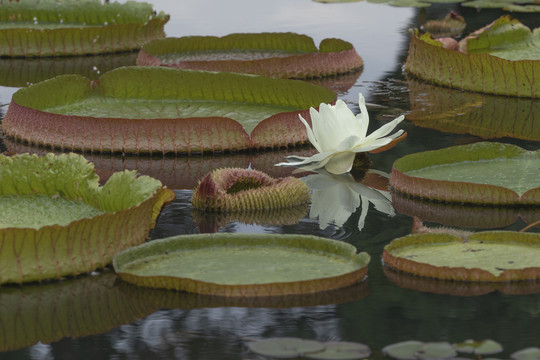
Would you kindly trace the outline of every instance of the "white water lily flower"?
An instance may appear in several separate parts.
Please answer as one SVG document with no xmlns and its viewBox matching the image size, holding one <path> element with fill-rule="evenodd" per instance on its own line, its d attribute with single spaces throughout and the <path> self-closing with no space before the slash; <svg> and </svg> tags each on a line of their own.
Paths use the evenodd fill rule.
<svg viewBox="0 0 540 360">
<path fill-rule="evenodd" d="M 316 170 L 324 167 L 331 174 L 341 174 L 349 172 L 352 168 L 356 153 L 372 151 L 385 146 L 403 134 L 403 129 L 391 135 L 386 136 L 404 119 L 403 115 L 384 125 L 367 136 L 369 117 L 363 95 L 359 93 L 359 105 L 361 112 L 356 117 L 343 100 L 337 100 L 336 106 L 321 103 L 318 111 L 310 107 L 312 129 L 301 115 L 298 115 L 306 128 L 309 140 L 319 153 L 309 157 L 289 156 L 285 159 L 289 162 L 275 164 L 277 166 L 291 166 L 300 167 L 305 170 Z"/>
<path fill-rule="evenodd" d="M 319 218 L 319 225 L 322 230 L 333 223 L 340 228 L 361 205 L 361 211 L 358 223 L 358 229 L 362 231 L 368 211 L 370 202 L 374 204 L 375 209 L 390 216 L 394 216 L 395 212 L 391 202 L 391 196 L 389 192 L 376 189 L 355 181 L 351 174 L 347 174 L 333 175 L 321 169 L 317 174 L 310 175 L 303 179 L 304 181 L 312 191 L 312 200 L 309 217 L 313 219 Z M 374 170 L 369 170 L 369 172 L 388 177 L 385 173 Z"/>
</svg>

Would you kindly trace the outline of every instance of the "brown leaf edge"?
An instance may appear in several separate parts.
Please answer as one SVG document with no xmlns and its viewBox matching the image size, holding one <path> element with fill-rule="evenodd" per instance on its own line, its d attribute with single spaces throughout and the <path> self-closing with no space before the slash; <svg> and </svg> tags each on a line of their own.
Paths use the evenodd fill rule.
<svg viewBox="0 0 540 360">
<path fill-rule="evenodd" d="M 354 246 L 339 241 L 308 235 L 294 235 L 284 234 L 277 236 L 270 234 L 242 234 L 218 233 L 210 234 L 182 235 L 153 241 L 118 253 L 113 260 L 115 270 L 122 280 L 140 286 L 190 292 L 206 295 L 213 295 L 229 297 L 261 297 L 305 294 L 336 289 L 352 285 L 363 280 L 367 274 L 367 265 L 369 261 L 369 256 L 366 252 L 357 254 Z M 168 276 L 139 276 L 122 270 L 129 262 L 141 257 L 162 254 L 165 248 L 169 251 L 181 250 L 185 247 L 195 246 L 199 248 L 207 246 L 255 246 L 259 245 L 280 246 L 303 249 L 307 248 L 336 255 L 342 257 L 346 260 L 357 264 L 357 270 L 341 275 L 303 281 L 267 283 L 250 285 L 231 285 L 205 282 L 187 278 Z"/>
<path fill-rule="evenodd" d="M 536 280 L 540 279 L 540 267 L 531 267 L 520 269 L 515 269 L 505 270 L 498 276 L 479 268 L 452 267 L 446 266 L 435 266 L 430 264 L 418 262 L 408 259 L 393 255 L 392 251 L 402 247 L 456 242 L 460 243 L 464 241 L 463 237 L 446 233 L 431 233 L 427 234 L 420 234 L 410 235 L 396 239 L 384 247 L 382 259 L 385 265 L 403 272 L 423 277 L 445 280 L 473 282 L 502 282 L 532 280 Z M 530 246 L 540 246 L 540 235 L 533 233 L 525 233 L 506 231 L 488 231 L 473 234 L 468 236 L 468 240 L 476 240 L 488 242 L 508 242 L 517 243 Z M 504 240 L 493 240 L 502 238 Z"/>
</svg>

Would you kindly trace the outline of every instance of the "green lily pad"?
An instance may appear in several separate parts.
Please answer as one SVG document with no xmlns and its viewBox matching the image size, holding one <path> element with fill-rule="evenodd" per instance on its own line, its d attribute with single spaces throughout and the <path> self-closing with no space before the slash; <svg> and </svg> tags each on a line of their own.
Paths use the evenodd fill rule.
<svg viewBox="0 0 540 360">
<path fill-rule="evenodd" d="M 394 240 L 384 248 L 383 259 L 386 265 L 399 270 L 417 275 L 445 280 L 502 282 L 540 279 L 540 234 L 504 231 L 474 233 L 467 236 L 460 236 L 442 233 L 430 233 L 411 235 Z"/>
<path fill-rule="evenodd" d="M 535 360 L 540 359 L 540 348 L 536 347 L 530 347 L 515 352 L 510 355 L 510 357 L 514 360 Z"/>
<path fill-rule="evenodd" d="M 482 341 L 468 340 L 454 345 L 454 347 L 457 351 L 462 352 L 469 353 L 477 355 L 490 355 L 504 351 L 502 345 L 493 340 L 487 339 Z"/>
<path fill-rule="evenodd" d="M 461 42 L 459 51 L 449 48 L 445 48 L 442 43 L 431 38 L 429 32 L 422 35 L 417 31 L 411 31 L 411 39 L 408 58 L 405 64 L 405 70 L 411 74 L 438 85 L 491 94 L 536 98 L 540 97 L 540 84 L 534 80 L 534 74 L 540 73 L 539 30 L 532 32 L 522 24 L 508 16 L 504 16 L 482 29 L 472 34 Z"/>
<path fill-rule="evenodd" d="M 517 12 L 540 12 L 540 6 L 534 1 L 521 1 L 517 2 L 511 1 L 503 1 L 499 0 L 495 1 L 491 0 L 474 0 L 470 1 L 462 2 L 461 6 L 467 7 L 471 7 L 479 9 L 486 8 L 501 8 L 508 11 Z"/>
<path fill-rule="evenodd" d="M 540 137 L 540 124 L 535 119 L 535 114 L 540 113 L 540 99 L 517 97 L 504 97 L 472 92 L 466 92 L 455 89 L 437 86 L 422 82 L 413 77 L 407 76 L 407 83 L 410 95 L 411 112 L 405 117 L 417 126 L 434 129 L 445 132 L 474 135 L 486 139 L 509 137 L 520 139 L 538 141 Z"/>
<path fill-rule="evenodd" d="M 390 179 L 390 186 L 395 190 L 402 193 L 432 200 L 477 204 L 522 205 L 538 205 L 540 201 L 540 177 L 537 176 L 540 165 L 540 151 L 527 151 L 515 145 L 496 143 L 480 143 L 451 147 L 439 150 L 418 153 L 405 156 L 395 161 L 393 167 Z"/>
<path fill-rule="evenodd" d="M 337 341 L 333 342 L 326 342 L 322 344 L 325 346 L 324 350 L 317 352 L 312 352 L 305 355 L 305 357 L 309 359 L 330 360 L 359 360 L 368 358 L 371 354 L 370 348 L 366 345 L 360 343 L 341 341 Z"/>
<path fill-rule="evenodd" d="M 286 359 L 296 358 L 313 352 L 317 352 L 322 350 L 326 347 L 321 343 L 314 340 L 308 340 L 297 338 L 273 338 L 263 340 L 253 341 L 248 344 L 250 350 L 260 355 Z"/>
<path fill-rule="evenodd" d="M 362 280 L 366 274 L 369 257 L 367 253 L 356 254 L 356 250 L 352 245 L 338 241 L 312 236 L 294 235 L 242 234 L 217 233 L 219 234 L 177 236 L 154 241 L 127 250 L 118 254 L 113 261 L 114 267 L 122 280 L 141 286 L 181 290 L 203 294 L 237 297 L 270 296 L 278 296 L 316 292 L 335 289 L 353 284 Z"/>
<path fill-rule="evenodd" d="M 109 264 L 117 251 L 143 242 L 153 226 L 163 205 L 174 198 L 174 192 L 163 187 L 159 181 L 146 176 L 136 177 L 136 173 L 127 171 L 113 174 L 104 186 L 99 186 L 99 180 L 92 165 L 81 156 L 74 154 L 56 156 L 51 154 L 42 157 L 24 154 L 11 157 L 0 155 L 0 208 L 2 212 L 2 220 L 0 226 L 0 283 L 19 283 L 49 279 L 89 272 Z"/>
<path fill-rule="evenodd" d="M 325 88 L 299 81 L 240 74 L 171 69 L 160 67 L 124 67 L 108 72 L 95 81 L 76 75 L 64 75 L 18 90 L 14 95 L 2 124 L 2 130 L 5 135 L 34 144 L 79 151 L 137 153 L 184 153 L 217 152 L 264 148 L 279 148 L 308 142 L 307 133 L 298 116 L 308 117 L 310 107 L 317 107 L 321 102 L 329 103 L 335 100 L 336 94 Z"/>
<path fill-rule="evenodd" d="M 102 4 L 100 0 L 65 0 L 61 2 L 53 0 L 19 0 L 2 4 L 2 11 L 0 15 L 0 56 L 19 57 L 39 57 L 110 53 L 138 49 L 147 41 L 164 37 L 163 27 L 170 17 L 162 12 L 155 16 L 151 4 L 129 1 L 124 4 L 114 2 Z"/>
<path fill-rule="evenodd" d="M 139 54 L 137 61 L 137 65 L 164 66 L 185 69 L 189 69 L 245 73 L 284 78 L 302 79 L 347 73 L 363 67 L 363 61 L 350 43 L 337 39 L 323 39 L 318 50 L 309 36 L 292 33 L 238 33 L 221 37 L 209 36 L 192 36 L 155 40 L 144 45 Z"/>
<path fill-rule="evenodd" d="M 88 276 L 57 282 L 49 282 L 45 284 L 32 284 L 21 287 L 7 286 L 0 291 L 0 351 L 10 351 L 31 346 L 38 342 L 47 344 L 68 337 L 74 338 L 107 332 L 112 329 L 139 319 L 159 309 L 158 305 L 146 303 L 143 299 L 133 297 L 121 291 L 115 284 L 117 277 L 111 270 L 95 276 Z"/>
<path fill-rule="evenodd" d="M 414 340 L 410 340 L 388 345 L 382 349 L 383 353 L 393 358 L 400 360 L 429 359 L 449 359 L 454 357 L 457 355 L 452 345 L 446 342 L 423 342 Z"/>
</svg>

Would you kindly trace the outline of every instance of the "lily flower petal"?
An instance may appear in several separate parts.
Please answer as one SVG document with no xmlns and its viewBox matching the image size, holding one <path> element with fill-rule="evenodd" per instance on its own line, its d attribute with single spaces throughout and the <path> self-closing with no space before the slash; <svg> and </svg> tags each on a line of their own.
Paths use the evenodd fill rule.
<svg viewBox="0 0 540 360">
<path fill-rule="evenodd" d="M 310 107 L 311 128 L 305 119 L 300 116 L 300 119 L 306 128 L 308 138 L 319 153 L 308 158 L 298 157 L 287 157 L 287 163 L 279 163 L 275 166 L 299 166 L 306 170 L 315 170 L 325 167 L 327 171 L 333 174 L 342 174 L 350 171 L 354 162 L 355 153 L 373 151 L 389 144 L 405 132 L 400 130 L 391 135 L 387 136 L 405 117 L 401 116 L 388 123 L 366 136 L 369 124 L 369 117 L 363 95 L 359 93 L 359 100 L 360 114 L 355 116 L 343 100 L 337 100 L 335 105 L 320 103 L 319 111 Z"/>
</svg>

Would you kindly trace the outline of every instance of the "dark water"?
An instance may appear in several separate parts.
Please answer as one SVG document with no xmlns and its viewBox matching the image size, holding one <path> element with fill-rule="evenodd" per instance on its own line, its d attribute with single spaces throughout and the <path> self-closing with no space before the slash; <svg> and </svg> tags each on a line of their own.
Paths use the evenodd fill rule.
<svg viewBox="0 0 540 360">
<path fill-rule="evenodd" d="M 95 274 L 57 283 L 0 288 L 0 349 L 11 349 L 0 353 L 0 359 L 256 359 L 245 347 L 249 339 L 291 336 L 324 341 L 355 341 L 369 345 L 377 357 L 385 345 L 404 340 L 459 342 L 470 338 L 479 340 L 489 338 L 500 342 L 506 351 L 499 358 L 507 358 L 510 353 L 531 346 L 540 346 L 540 285 L 533 283 L 502 287 L 475 284 L 467 285 L 424 280 L 389 271 L 380 262 L 383 247 L 393 239 L 411 233 L 412 215 L 420 215 L 431 226 L 444 225 L 477 230 L 494 229 L 519 230 L 527 224 L 517 213 L 526 213 L 524 218 L 538 218 L 538 208 L 512 212 L 507 209 L 466 208 L 462 206 L 439 208 L 408 203 L 394 197 L 395 213 L 389 215 L 370 204 L 361 230 L 362 205 L 343 224 L 326 226 L 306 215 L 293 225 L 245 223 L 229 219 L 201 218 L 190 208 L 191 189 L 199 178 L 213 168 L 229 166 L 253 167 L 271 173 L 276 171 L 272 164 L 282 161 L 285 151 L 271 153 L 172 159 L 90 157 L 97 167 L 108 171 L 129 168 L 155 176 L 171 187 L 176 187 L 177 200 L 163 210 L 157 226 L 150 234 L 151 239 L 205 231 L 312 234 L 348 242 L 371 255 L 367 282 L 341 291 L 302 298 L 289 298 L 269 303 L 225 303 L 223 299 L 133 287 L 118 281 L 110 268 Z M 291 31 L 308 34 L 317 42 L 327 37 L 338 37 L 351 42 L 365 61 L 364 72 L 333 80 L 350 85 L 339 88 L 338 95 L 356 112 L 358 91 L 363 92 L 370 106 L 371 130 L 401 114 L 413 114 L 420 100 L 425 107 L 444 113 L 471 100 L 477 95 L 448 90 L 439 99 L 454 99 L 458 102 L 430 103 L 429 95 L 441 90 L 406 78 L 402 70 L 408 47 L 408 29 L 418 25 L 420 10 L 365 3 L 319 4 L 307 0 L 254 2 L 250 1 L 201 1 L 194 4 L 155 0 L 155 8 L 171 13 L 171 21 L 166 28 L 167 36 L 200 35 L 223 35 L 234 32 Z M 395 159 L 410 153 L 482 141 L 475 133 L 454 133 L 417 126 L 409 119 L 400 124 L 409 134 L 406 140 L 390 151 L 370 156 L 373 169 L 389 172 Z M 461 8 L 456 4 L 438 4 L 426 9 L 427 18 L 440 18 L 450 10 L 458 10 L 468 21 L 468 31 L 485 25 L 502 14 L 499 10 L 479 11 Z M 504 138 L 489 140 L 516 144 L 530 150 L 537 150 L 539 141 Z M 462 110 L 462 117 L 474 112 L 473 119 L 493 113 L 493 107 L 486 105 Z M 0 104 L 9 103 L 11 95 L 18 88 L 0 82 Z M 531 121 L 538 121 L 538 100 L 519 103 L 519 109 L 533 113 Z M 89 72 L 106 71 L 103 63 L 117 64 L 118 58 L 109 62 L 101 60 L 83 66 Z M 1 150 L 38 151 L 6 140 L 1 146 Z M 514 15 L 533 28 L 539 25 L 538 15 Z M 504 103 L 509 110 L 515 101 L 500 97 L 489 97 L 481 103 Z M 123 60 L 128 66 L 134 59 L 127 57 Z M 8 109 L 0 106 L 1 114 Z"/>
</svg>

